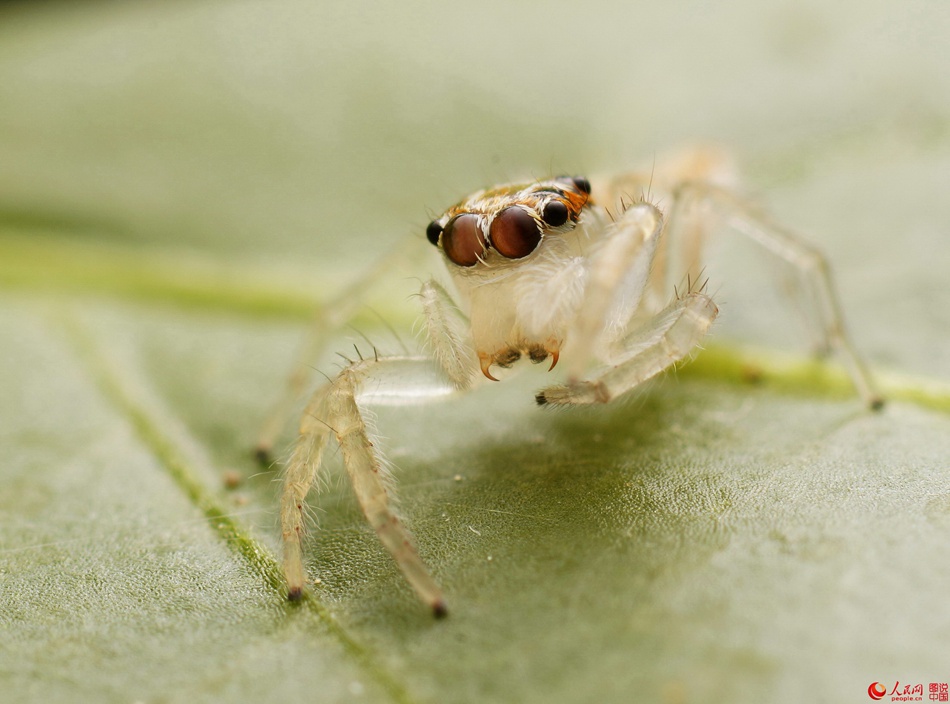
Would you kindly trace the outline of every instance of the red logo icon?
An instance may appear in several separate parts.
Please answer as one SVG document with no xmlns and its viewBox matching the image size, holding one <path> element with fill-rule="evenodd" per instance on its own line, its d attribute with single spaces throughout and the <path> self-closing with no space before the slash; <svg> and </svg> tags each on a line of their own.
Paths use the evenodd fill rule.
<svg viewBox="0 0 950 704">
<path fill-rule="evenodd" d="M 870 698 L 876 701 L 882 699 L 886 692 L 886 687 L 878 682 L 873 682 L 868 688 L 868 694 Z"/>
</svg>

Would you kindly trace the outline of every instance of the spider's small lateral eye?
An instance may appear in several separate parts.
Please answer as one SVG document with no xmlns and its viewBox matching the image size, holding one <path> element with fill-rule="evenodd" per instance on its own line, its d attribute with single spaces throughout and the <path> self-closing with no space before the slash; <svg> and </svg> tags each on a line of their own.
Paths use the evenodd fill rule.
<svg viewBox="0 0 950 704">
<path fill-rule="evenodd" d="M 503 256 L 510 259 L 517 259 L 525 257 L 536 249 L 542 238 L 542 233 L 538 222 L 523 208 L 516 206 L 511 206 L 501 211 L 494 219 L 490 227 L 490 237 L 492 246 Z"/>
<path fill-rule="evenodd" d="M 590 194 L 591 190 L 591 185 L 588 179 L 583 177 L 571 177 L 571 180 L 576 188 L 581 192 L 586 194 Z"/>
<path fill-rule="evenodd" d="M 459 266 L 470 267 L 478 263 L 480 257 L 485 253 L 486 243 L 481 230 L 478 226 L 477 217 L 472 214 L 461 214 L 450 220 L 442 231 L 442 247 L 448 259 Z"/>
<path fill-rule="evenodd" d="M 584 177 L 563 175 L 556 178 L 558 179 L 556 180 L 568 183 L 577 191 L 584 194 L 589 195 L 591 191 L 591 185 L 588 179 Z"/>
<path fill-rule="evenodd" d="M 563 225 L 567 221 L 569 213 L 566 205 L 561 200 L 552 200 L 545 205 L 541 213 L 542 220 L 549 226 L 556 227 Z"/>
<path fill-rule="evenodd" d="M 426 235 L 431 244 L 437 245 L 439 237 L 443 230 L 442 225 L 437 220 L 433 220 L 426 228 Z"/>
</svg>

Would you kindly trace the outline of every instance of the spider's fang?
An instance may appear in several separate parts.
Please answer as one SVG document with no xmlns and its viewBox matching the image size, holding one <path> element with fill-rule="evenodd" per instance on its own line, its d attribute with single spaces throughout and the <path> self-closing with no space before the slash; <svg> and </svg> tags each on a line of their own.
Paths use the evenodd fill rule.
<svg viewBox="0 0 950 704">
<path fill-rule="evenodd" d="M 551 356 L 551 361 L 548 371 L 551 371 L 557 365 L 560 351 L 558 347 L 551 347 L 538 345 L 529 349 L 529 355 L 532 362 L 538 364 Z"/>
<path fill-rule="evenodd" d="M 489 357 L 480 355 L 480 367 L 482 372 L 489 380 L 500 381 L 490 373 L 490 368 L 493 362 L 493 360 Z"/>
</svg>

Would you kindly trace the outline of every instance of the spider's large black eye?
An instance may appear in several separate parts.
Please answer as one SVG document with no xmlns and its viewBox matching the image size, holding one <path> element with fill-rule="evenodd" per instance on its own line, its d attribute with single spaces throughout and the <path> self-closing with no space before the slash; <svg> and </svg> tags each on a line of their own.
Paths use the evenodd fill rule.
<svg viewBox="0 0 950 704">
<path fill-rule="evenodd" d="M 426 235 L 431 244 L 437 245 L 439 237 L 443 230 L 442 226 L 439 222 L 434 220 L 435 221 L 430 222 L 426 229 Z"/>
<path fill-rule="evenodd" d="M 478 226 L 477 217 L 472 214 L 463 214 L 457 216 L 448 222 L 442 232 L 442 247 L 449 260 L 458 265 L 466 267 L 474 266 L 484 254 L 486 243 L 481 230 Z"/>
<path fill-rule="evenodd" d="M 490 227 L 490 237 L 492 245 L 502 256 L 512 259 L 518 259 L 526 256 L 535 250 L 543 236 L 538 223 L 527 211 L 520 207 L 512 206 L 501 211 L 494 219 Z"/>
<path fill-rule="evenodd" d="M 568 208 L 561 200 L 552 200 L 545 205 L 541 213 L 542 220 L 549 226 L 556 227 L 563 225 L 568 220 Z"/>
</svg>

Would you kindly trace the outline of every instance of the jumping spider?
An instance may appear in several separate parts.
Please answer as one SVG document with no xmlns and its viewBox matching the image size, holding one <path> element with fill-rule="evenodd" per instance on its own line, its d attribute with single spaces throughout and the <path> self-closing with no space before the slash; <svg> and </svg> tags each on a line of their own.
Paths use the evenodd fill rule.
<svg viewBox="0 0 950 704">
<path fill-rule="evenodd" d="M 811 246 L 772 223 L 731 192 L 728 163 L 715 152 L 695 151 L 649 170 L 600 180 L 569 176 L 498 186 L 472 194 L 430 222 L 426 239 L 441 252 L 456 289 L 459 303 L 438 282 L 427 280 L 420 293 L 428 355 L 378 356 L 348 362 L 335 378 L 315 391 L 302 417 L 299 438 L 285 470 L 280 508 L 284 552 L 283 563 L 291 601 L 301 598 L 306 580 L 301 551 L 305 498 L 315 482 L 330 435 L 334 434 L 362 511 L 420 599 L 439 617 L 447 612 L 443 594 L 419 556 L 408 533 L 392 509 L 386 465 L 368 430 L 364 406 L 435 401 L 495 379 L 494 367 L 508 368 L 521 358 L 563 366 L 563 381 L 537 392 L 538 405 L 605 404 L 692 355 L 719 313 L 717 306 L 701 285 L 673 294 L 676 282 L 700 280 L 702 244 L 714 218 L 732 227 L 796 270 L 798 282 L 818 343 L 839 356 L 865 403 L 875 408 L 882 404 L 869 375 L 846 335 L 825 258 Z M 273 441 L 274 422 L 262 438 L 258 452 L 267 453 Z"/>
</svg>

